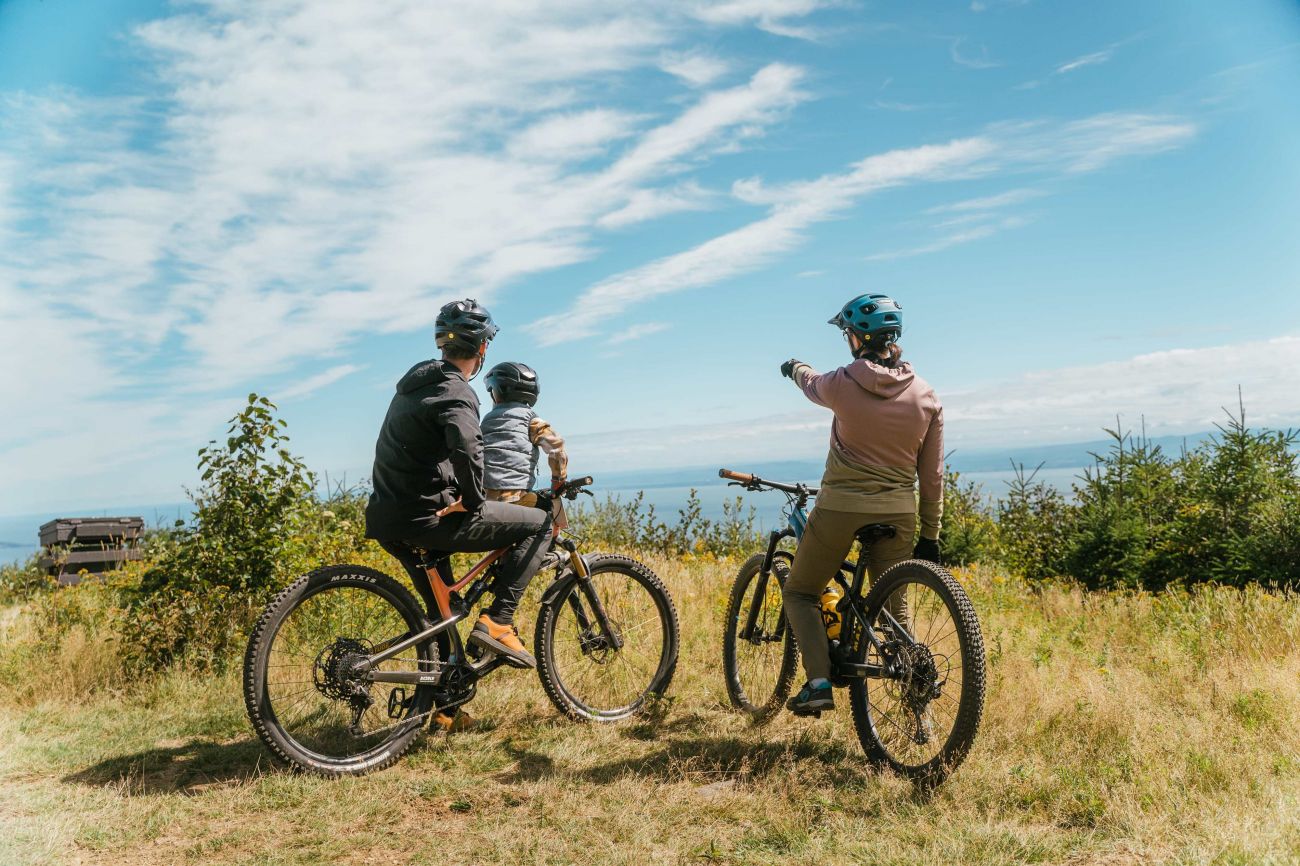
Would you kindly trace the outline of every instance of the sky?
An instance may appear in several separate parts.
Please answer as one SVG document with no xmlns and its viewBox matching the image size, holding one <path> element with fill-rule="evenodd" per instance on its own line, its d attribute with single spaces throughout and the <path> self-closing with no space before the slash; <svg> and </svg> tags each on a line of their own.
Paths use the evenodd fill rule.
<svg viewBox="0 0 1300 866">
<path fill-rule="evenodd" d="M 1053 3 L 1039 0 L 926 3 L 817 0 L 610 3 L 605 0 L 193 0 L 0 0 L 0 514 L 176 501 L 195 478 L 195 453 L 255 390 L 279 403 L 297 453 L 332 479 L 364 479 L 393 384 L 409 366 L 434 354 L 431 325 L 442 302 L 468 296 L 487 304 L 502 328 L 488 359 L 525 361 L 541 374 L 540 412 L 568 439 L 573 470 L 591 473 L 814 457 L 825 452 L 828 423 L 777 371 L 792 356 L 825 370 L 847 362 L 845 343 L 825 321 L 854 294 L 887 291 L 904 305 L 906 356 L 943 399 L 950 451 L 1091 441 L 1115 422 L 1162 436 L 1208 430 L 1241 390 L 1251 424 L 1300 425 L 1300 158 L 1300 4 L 1278 0 Z"/>
</svg>

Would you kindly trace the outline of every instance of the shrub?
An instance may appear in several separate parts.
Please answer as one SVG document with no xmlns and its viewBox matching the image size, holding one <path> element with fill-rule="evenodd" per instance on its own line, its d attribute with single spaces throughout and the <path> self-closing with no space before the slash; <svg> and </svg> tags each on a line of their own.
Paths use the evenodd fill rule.
<svg viewBox="0 0 1300 866">
<path fill-rule="evenodd" d="M 1064 571 L 1091 589 L 1106 587 L 1158 588 L 1164 584 L 1153 569 L 1153 561 L 1164 544 L 1178 493 L 1174 469 L 1161 450 L 1143 435 L 1136 439 L 1118 427 L 1106 431 L 1113 441 L 1106 454 L 1094 454 L 1095 466 L 1085 470 L 1080 483 L 1075 485 L 1075 503 L 1071 510 L 1070 531 L 1063 561 Z"/>
<path fill-rule="evenodd" d="M 704 517 L 697 489 L 691 489 L 684 507 L 678 511 L 678 521 L 670 526 L 660 519 L 653 504 L 645 503 L 644 490 L 627 500 L 613 495 L 569 509 L 572 533 L 595 545 L 606 546 L 614 550 L 634 549 L 676 555 L 704 553 L 715 556 L 746 555 L 765 542 L 756 528 L 756 511 L 752 506 L 747 509 L 741 496 L 722 504 L 723 516 L 718 521 Z"/>
<path fill-rule="evenodd" d="M 34 554 L 22 563 L 16 563 L 0 566 L 0 604 L 8 604 L 25 602 L 57 588 L 57 581 L 46 573 L 39 565 L 40 554 Z"/>
<path fill-rule="evenodd" d="M 1179 460 L 1179 500 L 1173 512 L 1159 564 L 1159 577 L 1166 583 L 1212 581 L 1239 587 L 1256 581 L 1267 586 L 1300 588 L 1300 474 L 1297 463 L 1297 431 L 1249 430 L 1243 408 L 1224 425 L 1218 425 L 1219 435 Z"/>
<path fill-rule="evenodd" d="M 974 482 L 963 482 L 959 472 L 948 469 L 945 476 L 944 507 L 940 541 L 944 562 L 960 566 L 978 562 L 990 562 L 996 558 L 997 526 L 981 485 Z"/>
<path fill-rule="evenodd" d="M 339 490 L 323 505 L 314 496 L 315 477 L 288 449 L 284 421 L 276 418 L 274 403 L 250 393 L 246 406 L 231 420 L 225 442 L 212 441 L 198 452 L 202 486 L 192 497 L 195 507 L 192 523 L 157 541 L 158 555 L 129 596 L 123 626 L 125 655 L 139 668 L 163 667 L 182 655 L 198 666 L 219 666 L 241 643 L 257 611 L 280 586 L 325 554 L 339 560 L 360 545 L 364 522 L 358 518 L 363 505 L 359 492 Z"/>
<path fill-rule="evenodd" d="M 1030 580 L 1041 580 L 1061 575 L 1065 547 L 1064 540 L 1071 517 L 1071 510 L 1064 496 L 1056 488 L 1036 478 L 1041 465 L 1027 475 L 1023 465 L 1013 465 L 1015 474 L 1005 498 L 1000 500 L 997 507 L 999 557 L 1010 568 Z"/>
</svg>

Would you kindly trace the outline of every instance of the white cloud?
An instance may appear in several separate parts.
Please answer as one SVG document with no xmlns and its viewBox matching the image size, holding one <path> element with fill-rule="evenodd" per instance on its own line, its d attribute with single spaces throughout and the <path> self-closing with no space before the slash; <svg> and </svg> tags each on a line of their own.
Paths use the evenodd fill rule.
<svg viewBox="0 0 1300 866">
<path fill-rule="evenodd" d="M 671 180 L 714 154 L 760 134 L 808 95 L 799 90 L 801 69 L 771 64 L 737 87 L 705 92 L 694 105 L 637 135 L 638 115 L 595 104 L 590 82 L 651 66 L 681 35 L 662 9 L 613 11 L 594 0 L 495 11 L 488 3 L 388 1 L 363 8 L 341 2 L 218 3 L 141 27 L 139 37 L 158 60 L 157 77 L 171 103 L 166 127 L 149 127 L 153 115 L 136 101 L 92 102 L 56 97 L 7 103 L 2 120 L 17 133 L 0 146 L 30 204 L 52 228 L 46 234 L 10 238 L 0 253 L 0 281 L 78 310 L 81 328 L 104 347 L 129 336 L 134 346 L 178 336 L 205 387 L 230 385 L 343 350 L 361 333 L 422 328 L 441 299 L 466 290 L 485 295 L 519 276 L 585 259 L 591 229 L 603 216 L 613 226 L 702 205 L 697 184 Z M 588 163 L 630 136 L 632 145 L 602 168 Z M 148 151 L 132 145 L 133 137 L 157 141 Z"/>
<path fill-rule="evenodd" d="M 803 39 L 815 39 L 820 35 L 820 31 L 810 26 L 793 24 L 792 20 L 802 19 L 819 10 L 844 5 L 836 0 L 723 0 L 723 2 L 701 2 L 694 6 L 692 14 L 702 21 L 714 24 L 736 25 L 750 24 L 775 35 Z"/>
<path fill-rule="evenodd" d="M 967 68 L 978 69 L 996 68 L 1003 64 L 990 58 L 987 47 L 982 44 L 978 46 L 978 50 L 973 53 L 962 48 L 969 40 L 964 36 L 950 38 L 949 45 L 951 59 L 959 65 Z"/>
<path fill-rule="evenodd" d="M 799 244 L 808 227 L 839 215 L 863 198 L 882 189 L 903 184 L 968 178 L 997 172 L 1054 171 L 1080 172 L 1099 169 L 1115 159 L 1169 149 L 1187 141 L 1195 132 L 1194 124 L 1169 117 L 1135 114 L 1106 114 L 1064 124 L 999 124 L 984 135 L 944 144 L 896 150 L 864 159 L 845 172 L 825 175 L 814 180 L 767 188 L 758 178 L 736 182 L 732 193 L 744 203 L 768 207 L 768 215 L 691 248 L 601 280 L 582 293 L 567 310 L 540 319 L 528 327 L 542 344 L 551 345 L 592 335 L 599 324 L 635 304 L 663 295 L 706 286 L 758 269 Z M 959 232 L 925 246 L 891 253 L 878 253 L 877 258 L 920 254 L 987 237 L 997 230 L 1023 224 L 1023 218 L 1009 217 L 999 225 Z"/>
<path fill-rule="evenodd" d="M 613 335 L 605 342 L 609 345 L 616 345 L 644 338 L 668 330 L 670 325 L 660 322 L 648 322 L 635 324 Z"/>
<path fill-rule="evenodd" d="M 642 189 L 634 192 L 623 207 L 602 216 L 595 222 L 599 227 L 612 229 L 621 228 L 682 211 L 702 210 L 708 207 L 712 195 L 693 181 L 673 188 L 661 189 Z"/>
<path fill-rule="evenodd" d="M 601 281 L 581 294 L 566 311 L 542 318 L 528 328 L 547 346 L 592 335 L 601 322 L 622 312 L 626 307 L 658 296 L 708 285 L 756 269 L 798 244 L 806 227 L 836 215 L 866 194 L 910 181 L 933 180 L 955 174 L 990 152 L 991 142 L 978 138 L 894 151 L 864 159 L 847 172 L 771 189 L 751 183 L 743 186 L 742 193 L 748 200 L 771 203 L 769 215 L 681 252 Z"/>
<path fill-rule="evenodd" d="M 467 293 L 489 300 L 512 280 L 595 256 L 599 230 L 705 206 L 708 196 L 691 175 L 718 155 L 744 148 L 806 99 L 803 69 L 784 63 L 752 67 L 730 87 L 709 88 L 736 60 L 707 61 L 718 29 L 799 22 L 824 3 L 743 4 L 697 11 L 659 2 L 621 4 L 576 0 L 521 5 L 511 0 L 381 0 L 361 5 L 345 0 L 199 0 L 135 30 L 123 48 L 148 66 L 141 92 L 128 98 L 87 99 L 64 90 L 0 99 L 0 363 L 23 372 L 0 383 L 5 414 L 29 419 L 21 435 L 10 428 L 0 446 L 14 448 L 67 419 L 52 397 L 96 387 L 100 414 L 131 424 L 113 447 L 125 455 L 139 442 L 193 442 L 196 429 L 168 412 L 226 404 L 213 395 L 255 388 L 326 367 L 343 371 L 358 338 L 426 327 L 442 300 Z M 700 90 L 686 104 L 628 85 L 666 60 Z M 4 472 L 4 499 L 21 475 Z"/>
<path fill-rule="evenodd" d="M 666 72 L 681 79 L 695 88 L 706 86 L 728 73 L 731 64 L 720 58 L 699 52 L 669 52 L 660 57 L 660 67 Z"/>
<path fill-rule="evenodd" d="M 1276 339 L 1194 349 L 1176 349 L 1102 363 L 1035 372 L 1011 379 L 992 380 L 960 392 L 932 379 L 945 407 L 945 442 L 950 449 L 978 449 L 1092 441 L 1115 422 L 1116 414 L 1127 429 L 1145 423 L 1148 435 L 1173 435 L 1203 432 L 1224 419 L 1223 408 L 1235 409 L 1239 384 L 1242 388 L 1249 425 L 1283 427 L 1300 423 L 1300 410 L 1294 399 L 1295 374 L 1300 368 L 1300 335 Z M 570 436 L 574 450 L 583 453 L 585 462 L 599 469 L 633 469 L 661 466 L 679 454 L 681 442 L 690 441 L 692 463 L 817 458 L 826 452 L 831 413 L 802 405 L 803 398 L 792 389 L 788 405 L 797 408 L 789 412 L 712 424 L 643 428 Z M 924 359 L 914 359 L 920 372 L 924 374 Z"/>
<path fill-rule="evenodd" d="M 1114 48 L 1087 54 L 1061 64 L 1056 67 L 1054 74 L 1065 74 L 1087 66 L 1098 65 L 1108 62 L 1114 55 Z"/>
<path fill-rule="evenodd" d="M 1203 348 L 1162 351 L 1111 362 L 1037 372 L 1008 381 L 992 382 L 974 389 L 944 394 L 946 427 L 970 446 L 1081 441 L 1093 438 L 1103 426 L 1111 426 L 1117 413 L 1125 425 L 1136 426 L 1144 416 L 1148 434 L 1157 435 L 1204 431 L 1223 418 L 1222 407 L 1236 405 L 1237 387 L 1241 385 L 1250 424 L 1284 426 L 1300 421 L 1300 411 L 1294 398 L 1296 372 L 1300 369 L 1300 335 Z"/>
<path fill-rule="evenodd" d="M 987 238 L 1007 229 L 1017 228 L 1027 224 L 1027 220 L 1020 217 L 1008 217 L 997 221 L 985 223 L 950 233 L 938 239 L 916 247 L 880 252 L 866 256 L 865 261 L 880 261 L 911 257 L 938 252 L 956 246 Z"/>
<path fill-rule="evenodd" d="M 364 368 L 351 364 L 343 364 L 334 366 L 317 374 L 290 386 L 279 390 L 272 395 L 275 400 L 290 400 L 305 397 L 354 373 Z"/>
<path fill-rule="evenodd" d="M 588 158 L 600 154 L 613 142 L 631 135 L 636 117 L 629 113 L 607 109 L 590 110 L 559 114 L 545 118 L 521 131 L 510 142 L 509 149 L 523 158 L 562 162 Z"/>
<path fill-rule="evenodd" d="M 989 196 L 962 200 L 948 204 L 930 208 L 925 212 L 931 214 L 955 212 L 960 213 L 975 211 L 984 211 L 1003 208 L 1022 203 L 1043 196 L 1043 192 L 1030 188 L 1018 188 Z"/>
</svg>

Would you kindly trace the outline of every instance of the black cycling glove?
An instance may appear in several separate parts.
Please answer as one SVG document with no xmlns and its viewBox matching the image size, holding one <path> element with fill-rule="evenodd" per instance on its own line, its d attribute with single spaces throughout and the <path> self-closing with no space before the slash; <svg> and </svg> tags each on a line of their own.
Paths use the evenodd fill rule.
<svg viewBox="0 0 1300 866">
<path fill-rule="evenodd" d="M 938 541 L 933 539 L 920 538 L 915 547 L 913 554 L 914 559 L 926 560 L 937 565 L 941 564 L 940 551 Z"/>
<path fill-rule="evenodd" d="M 792 358 L 781 365 L 780 370 L 782 375 L 793 380 L 793 372 L 795 367 L 803 363 L 803 362 Z"/>
</svg>

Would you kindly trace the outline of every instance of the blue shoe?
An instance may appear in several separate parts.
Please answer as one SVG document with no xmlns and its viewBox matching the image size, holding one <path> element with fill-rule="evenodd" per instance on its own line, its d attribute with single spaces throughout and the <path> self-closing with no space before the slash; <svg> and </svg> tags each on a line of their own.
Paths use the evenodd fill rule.
<svg viewBox="0 0 1300 866">
<path fill-rule="evenodd" d="M 833 689 L 829 681 L 823 681 L 823 685 L 814 686 L 809 683 L 805 684 L 798 694 L 787 702 L 787 708 L 798 716 L 818 715 L 825 710 L 834 710 Z"/>
</svg>

